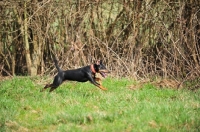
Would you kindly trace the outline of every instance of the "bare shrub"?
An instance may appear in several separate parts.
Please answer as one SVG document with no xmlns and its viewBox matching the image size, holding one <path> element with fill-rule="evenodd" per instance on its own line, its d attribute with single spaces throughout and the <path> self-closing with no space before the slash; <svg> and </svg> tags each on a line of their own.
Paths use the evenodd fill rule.
<svg viewBox="0 0 200 132">
<path fill-rule="evenodd" d="M 52 74 L 54 68 L 52 60 L 53 55 L 58 56 L 60 64 L 63 69 L 75 68 L 92 63 L 96 59 L 100 58 L 104 60 L 108 68 L 112 70 L 112 75 L 124 77 L 127 76 L 137 79 L 148 78 L 154 76 L 160 76 L 164 78 L 176 78 L 184 80 L 189 76 L 194 78 L 199 77 L 200 61 L 199 50 L 200 52 L 200 33 L 199 29 L 200 25 L 200 13 L 199 7 L 200 3 L 198 0 L 186 1 L 167 1 L 163 0 L 157 1 L 144 1 L 138 0 L 134 1 L 130 0 L 122 1 L 119 0 L 115 1 L 71 1 L 59 0 L 55 1 L 47 0 L 38 1 L 34 0 L 28 1 L 0 1 L 0 8 L 1 11 L 0 16 L 1 19 L 0 24 L 0 63 L 1 67 L 0 71 L 2 75 L 22 75 L 27 74 L 32 75 L 36 72 L 29 72 L 30 67 L 35 68 L 37 74 Z M 26 57 L 30 53 L 29 58 Z"/>
</svg>

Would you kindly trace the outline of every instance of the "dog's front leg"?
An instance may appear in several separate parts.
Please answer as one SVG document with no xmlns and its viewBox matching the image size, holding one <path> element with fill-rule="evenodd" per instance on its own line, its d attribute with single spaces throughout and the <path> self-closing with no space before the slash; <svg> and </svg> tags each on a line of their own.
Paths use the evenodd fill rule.
<svg viewBox="0 0 200 132">
<path fill-rule="evenodd" d="M 98 83 L 90 76 L 88 76 L 90 82 L 96 86 L 103 90 L 108 90 L 102 86 L 102 85 Z M 96 79 L 99 80 L 99 79 L 100 78 Z"/>
<path fill-rule="evenodd" d="M 102 84 L 101 79 L 99 78 L 95 78 L 94 80 L 100 84 L 101 86 Z"/>
</svg>

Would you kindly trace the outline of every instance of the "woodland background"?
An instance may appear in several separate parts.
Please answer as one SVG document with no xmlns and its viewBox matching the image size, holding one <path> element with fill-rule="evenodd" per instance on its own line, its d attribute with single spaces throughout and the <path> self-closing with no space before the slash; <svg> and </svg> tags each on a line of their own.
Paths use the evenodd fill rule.
<svg viewBox="0 0 200 132">
<path fill-rule="evenodd" d="M 27 75 L 33 76 L 53 73 L 55 70 L 52 58 L 54 54 L 59 60 L 59 65 L 64 69 L 71 69 L 90 64 L 100 57 L 115 76 L 132 77 L 136 79 L 147 78 L 157 76 L 164 78 L 185 79 L 190 79 L 199 78 L 200 74 L 200 0 L 0 0 L 0 76 Z"/>
</svg>

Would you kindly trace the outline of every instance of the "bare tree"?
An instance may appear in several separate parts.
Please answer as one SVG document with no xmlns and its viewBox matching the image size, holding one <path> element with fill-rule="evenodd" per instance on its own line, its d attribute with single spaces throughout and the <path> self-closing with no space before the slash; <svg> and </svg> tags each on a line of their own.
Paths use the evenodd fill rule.
<svg viewBox="0 0 200 132">
<path fill-rule="evenodd" d="M 0 55 L 1 63 L 0 72 L 4 75 L 23 74 L 34 75 L 52 72 L 52 57 L 53 54 L 57 56 L 65 69 L 78 67 L 92 62 L 93 58 L 101 58 L 107 62 L 108 67 L 113 70 L 116 75 L 129 76 L 136 78 L 156 76 L 178 78 L 198 77 L 200 74 L 199 67 L 200 63 L 199 50 L 200 34 L 199 30 L 200 24 L 199 20 L 200 14 L 199 6 L 200 4 L 198 0 L 183 1 L 181 0 L 176 1 L 156 0 L 152 1 L 132 0 L 93 1 L 85 0 L 87 1 L 59 0 L 55 1 L 47 0 L 16 1 L 13 0 L 0 3 L 1 16 L 0 27 Z"/>
</svg>

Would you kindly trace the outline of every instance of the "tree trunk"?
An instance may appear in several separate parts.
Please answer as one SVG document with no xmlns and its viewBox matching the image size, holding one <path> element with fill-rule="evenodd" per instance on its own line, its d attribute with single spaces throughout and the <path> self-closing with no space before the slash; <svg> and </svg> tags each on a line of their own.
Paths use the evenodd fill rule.
<svg viewBox="0 0 200 132">
<path fill-rule="evenodd" d="M 34 63 L 32 63 L 30 51 L 30 48 L 28 38 L 28 25 L 27 16 L 26 1 L 24 4 L 24 22 L 22 28 L 23 28 L 22 32 L 23 31 L 24 42 L 25 54 L 26 61 L 28 73 L 28 75 L 33 76 L 37 75 L 37 65 Z M 35 58 L 33 57 L 33 61 Z M 31 55 L 33 56 L 34 56 L 35 55 Z M 37 59 L 37 56 L 36 57 Z"/>
</svg>

